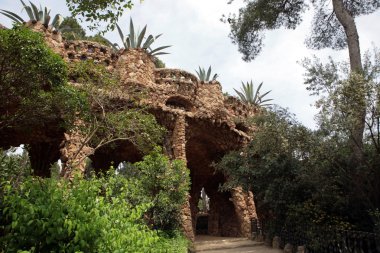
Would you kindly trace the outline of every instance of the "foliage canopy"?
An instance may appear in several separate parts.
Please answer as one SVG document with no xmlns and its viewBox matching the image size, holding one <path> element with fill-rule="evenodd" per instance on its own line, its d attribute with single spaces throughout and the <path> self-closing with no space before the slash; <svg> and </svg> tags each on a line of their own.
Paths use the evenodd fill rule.
<svg viewBox="0 0 380 253">
<path fill-rule="evenodd" d="M 338 19 L 336 14 L 336 10 L 332 9 L 327 0 L 300 0 L 296 1 L 278 0 L 254 0 L 246 2 L 246 6 L 240 9 L 238 15 L 233 15 L 229 17 L 231 32 L 230 36 L 233 42 L 239 45 L 239 50 L 243 55 L 243 60 L 248 61 L 253 60 L 262 51 L 265 30 L 273 30 L 283 27 L 287 29 L 295 29 L 302 21 L 304 12 L 312 5 L 315 11 L 313 21 L 311 34 L 305 43 L 310 47 L 317 49 L 326 48 L 341 49 L 347 47 L 347 40 L 345 32 L 341 23 Z M 380 7 L 379 1 L 365 0 L 367 1 L 337 0 L 342 3 L 352 18 L 372 13 Z"/>
<path fill-rule="evenodd" d="M 74 111 L 79 111 L 86 106 L 86 101 L 84 95 L 67 85 L 67 69 L 63 59 L 46 46 L 41 35 L 26 28 L 16 27 L 14 29 L 4 30 L 0 30 L 0 56 L 1 60 L 0 79 L 0 98 L 3 102 L 0 106 L 0 129 L 9 128 L 30 128 L 36 126 L 41 126 L 50 121 L 64 119 L 69 125 L 75 115 Z"/>
<path fill-rule="evenodd" d="M 122 15 L 125 9 L 132 9 L 134 1 L 130 0 L 66 0 L 66 2 L 70 12 L 75 16 L 79 16 L 79 21 L 87 21 L 92 23 L 89 27 L 91 31 L 92 30 L 99 28 L 102 22 L 108 22 L 105 31 L 114 30 L 116 24 L 119 19 Z"/>
</svg>

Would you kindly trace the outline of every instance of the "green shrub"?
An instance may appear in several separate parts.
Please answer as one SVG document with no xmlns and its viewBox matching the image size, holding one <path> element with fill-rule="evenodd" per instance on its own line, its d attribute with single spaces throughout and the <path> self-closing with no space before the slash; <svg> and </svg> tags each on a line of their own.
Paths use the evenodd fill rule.
<svg viewBox="0 0 380 253">
<path fill-rule="evenodd" d="M 182 160 L 176 160 L 170 161 L 169 158 L 162 154 L 160 148 L 157 148 L 148 155 L 144 157 L 143 161 L 125 167 L 122 173 L 128 178 L 139 180 L 142 184 L 141 186 L 144 194 L 153 204 L 147 212 L 151 224 L 156 228 L 167 231 L 171 231 L 179 228 L 180 220 L 180 209 L 187 199 L 187 194 L 189 190 L 189 185 L 190 181 L 189 176 L 189 171 Z"/>
<path fill-rule="evenodd" d="M 1 198 L 3 191 L 2 191 L 4 182 L 8 182 L 8 184 L 12 184 L 13 187 L 17 187 L 21 183 L 23 182 L 26 177 L 30 176 L 31 172 L 31 167 L 30 162 L 27 151 L 26 152 L 25 148 L 21 154 L 15 153 L 16 148 L 12 148 L 7 151 L 0 150 L 0 198 Z"/>
<path fill-rule="evenodd" d="M 19 251 L 36 252 L 186 252 L 188 241 L 177 231 L 181 207 L 186 200 L 189 183 L 189 175 L 187 169 L 182 161 L 170 161 L 166 156 L 162 155 L 160 149 L 156 148 L 152 153 L 145 157 L 143 161 L 125 167 L 122 173 L 116 173 L 112 170 L 105 175 L 98 178 L 92 177 L 86 180 L 76 178 L 72 183 L 64 180 L 24 177 L 15 185 L 13 179 L 8 180 L 4 178 L 1 183 L 2 193 L 0 197 L 0 252 L 15 252 Z M 21 164 L 8 162 L 6 167 L 15 171 Z M 166 231 L 156 230 L 158 228 Z"/>
<path fill-rule="evenodd" d="M 29 178 L 17 188 L 13 188 L 9 183 L 4 186 L 4 196 L 2 201 L 1 220 L 5 234 L 0 240 L 2 247 L 0 251 L 13 252 L 20 250 L 35 252 L 177 252 L 178 249 L 171 251 L 173 245 L 168 238 L 159 235 L 157 231 L 150 230 L 144 223 L 142 217 L 145 211 L 153 204 L 149 202 L 144 202 L 137 205 L 132 205 L 129 200 L 135 198 L 132 194 L 140 192 L 142 182 L 127 179 L 111 173 L 106 177 L 88 180 L 75 180 L 72 184 L 63 180 Z M 181 242 L 180 236 L 177 242 Z"/>
<path fill-rule="evenodd" d="M 118 76 L 111 72 L 107 70 L 105 66 L 101 64 L 96 64 L 94 61 L 88 60 L 84 61 L 69 63 L 69 79 L 76 82 L 84 84 L 90 86 L 95 86 L 98 88 L 112 88 L 116 86 L 119 81 Z"/>
</svg>

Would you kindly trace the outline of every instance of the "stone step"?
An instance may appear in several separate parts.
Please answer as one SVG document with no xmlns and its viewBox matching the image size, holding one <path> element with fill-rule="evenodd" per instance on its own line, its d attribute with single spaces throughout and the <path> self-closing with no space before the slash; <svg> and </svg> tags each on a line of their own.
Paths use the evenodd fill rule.
<svg viewBox="0 0 380 253">
<path fill-rule="evenodd" d="M 239 248 L 251 247 L 263 245 L 263 242 L 258 242 L 254 241 L 244 238 L 224 238 L 218 237 L 220 238 L 202 238 L 202 240 L 196 240 L 194 244 L 194 248 L 195 252 L 203 252 L 207 253 L 207 251 L 222 250 L 232 249 Z"/>
</svg>

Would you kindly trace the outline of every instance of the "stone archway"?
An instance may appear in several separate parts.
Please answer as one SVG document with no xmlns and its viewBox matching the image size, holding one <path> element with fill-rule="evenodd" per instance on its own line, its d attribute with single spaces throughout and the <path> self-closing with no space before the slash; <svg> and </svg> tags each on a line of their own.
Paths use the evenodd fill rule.
<svg viewBox="0 0 380 253">
<path fill-rule="evenodd" d="M 186 136 L 186 152 L 187 164 L 190 171 L 191 181 L 190 200 L 189 200 L 193 230 L 195 235 L 199 232 L 204 235 L 204 231 L 199 230 L 199 224 L 197 229 L 197 222 L 199 221 L 204 223 L 207 219 L 207 226 L 203 225 L 203 227 L 207 227 L 207 234 L 214 236 L 239 237 L 248 237 L 250 233 L 250 217 L 251 213 L 247 211 L 248 207 L 247 203 L 248 195 L 238 191 L 220 191 L 220 186 L 226 182 L 227 178 L 220 172 L 216 171 L 212 164 L 218 161 L 230 150 L 234 149 L 233 145 L 237 142 L 231 140 L 235 137 L 227 132 L 223 126 L 216 126 L 209 123 L 189 120 Z M 198 203 L 200 198 L 200 191 L 204 188 L 210 200 L 209 210 L 207 215 L 199 213 Z"/>
<path fill-rule="evenodd" d="M 142 160 L 143 155 L 131 142 L 127 141 L 117 141 L 111 144 L 113 145 L 108 145 L 97 150 L 94 154 L 89 157 L 91 159 L 93 168 L 96 172 L 105 171 L 109 169 L 112 164 L 115 168 L 122 162 L 129 162 L 134 163 Z"/>
</svg>

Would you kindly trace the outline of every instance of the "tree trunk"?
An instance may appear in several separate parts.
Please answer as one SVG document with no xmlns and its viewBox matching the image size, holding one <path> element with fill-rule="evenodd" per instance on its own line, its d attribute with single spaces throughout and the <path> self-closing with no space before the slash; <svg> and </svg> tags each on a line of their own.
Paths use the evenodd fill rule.
<svg viewBox="0 0 380 253">
<path fill-rule="evenodd" d="M 359 37 L 357 29 L 354 18 L 347 10 L 344 6 L 343 0 L 332 0 L 333 4 L 334 12 L 341 25 L 343 26 L 347 39 L 349 54 L 351 73 L 355 73 L 362 74 L 363 72 L 360 49 L 359 41 Z M 365 119 L 366 111 L 365 100 L 364 87 L 364 83 L 353 84 L 362 86 L 358 87 L 357 91 L 363 93 L 359 96 L 363 103 L 359 100 L 357 108 L 353 108 L 354 122 L 350 129 L 351 133 L 350 140 L 350 145 L 353 152 L 353 158 L 356 162 L 360 163 L 363 158 L 363 135 L 365 124 Z"/>
</svg>

